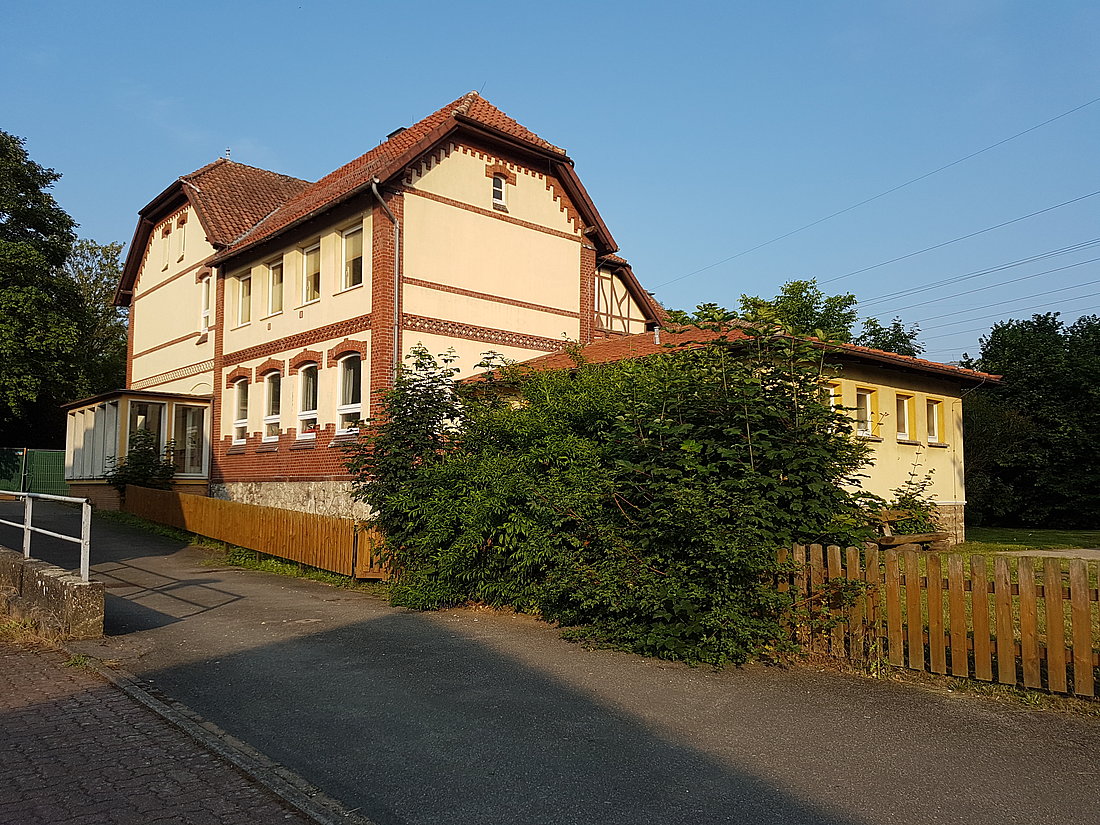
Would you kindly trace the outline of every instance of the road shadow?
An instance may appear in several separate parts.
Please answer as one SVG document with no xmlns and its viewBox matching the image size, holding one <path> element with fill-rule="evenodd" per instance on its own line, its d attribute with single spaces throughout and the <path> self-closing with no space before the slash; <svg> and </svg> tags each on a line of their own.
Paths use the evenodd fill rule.
<svg viewBox="0 0 1100 825">
<path fill-rule="evenodd" d="M 856 822 L 792 796 L 751 772 L 660 736 L 636 718 L 419 615 L 397 613 L 328 631 L 142 674 L 167 693 L 193 705 L 197 711 L 382 825 L 413 825 L 444 822 L 520 822 L 530 825 L 609 823 L 628 825 L 729 822 L 852 825 Z"/>
</svg>

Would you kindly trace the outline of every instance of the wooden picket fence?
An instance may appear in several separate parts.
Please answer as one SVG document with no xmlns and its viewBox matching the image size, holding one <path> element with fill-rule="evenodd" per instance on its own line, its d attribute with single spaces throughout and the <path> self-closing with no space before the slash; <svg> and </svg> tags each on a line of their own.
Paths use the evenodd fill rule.
<svg viewBox="0 0 1100 825">
<path fill-rule="evenodd" d="M 138 487 L 127 487 L 124 510 L 140 517 L 231 544 L 324 570 L 359 578 L 386 579 L 388 575 L 379 558 L 381 540 L 378 533 L 351 519 L 328 516 Z"/>
<path fill-rule="evenodd" d="M 792 562 L 790 574 L 780 581 L 780 589 L 791 592 L 796 606 L 796 633 L 807 651 L 864 663 L 877 662 L 916 670 L 1089 697 L 1097 696 L 1100 635 L 1100 603 L 1096 561 L 1020 555 L 970 556 L 968 560 L 960 553 L 922 551 L 914 548 L 796 546 L 790 551 L 781 551 L 779 560 Z M 844 590 L 855 599 L 846 605 L 833 598 Z"/>
</svg>

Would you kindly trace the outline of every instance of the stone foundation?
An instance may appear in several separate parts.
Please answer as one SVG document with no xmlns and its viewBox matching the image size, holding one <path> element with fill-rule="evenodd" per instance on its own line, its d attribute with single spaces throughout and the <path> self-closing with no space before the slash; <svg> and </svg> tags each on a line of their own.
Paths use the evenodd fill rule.
<svg viewBox="0 0 1100 825">
<path fill-rule="evenodd" d="M 294 482 L 229 482 L 210 485 L 210 495 L 215 498 L 330 516 L 364 519 L 370 516 L 370 509 L 366 504 L 353 500 L 351 481 L 298 481 Z"/>
<path fill-rule="evenodd" d="M 116 489 L 105 482 L 92 480 L 90 481 L 74 481 L 68 483 L 69 490 L 68 495 L 88 499 L 94 508 L 99 509 L 116 511 L 121 509 L 119 495 Z M 171 491 L 184 494 L 208 495 L 208 486 L 206 482 L 183 481 L 173 484 Z"/>
<path fill-rule="evenodd" d="M 961 543 L 965 541 L 965 522 L 964 518 L 965 504 L 936 504 L 934 515 L 937 524 L 941 530 L 952 534 L 948 540 L 952 545 Z"/>
<path fill-rule="evenodd" d="M 40 560 L 23 558 L 22 553 L 0 546 L 0 613 L 16 618 L 33 622 L 37 633 L 50 639 L 78 639 L 97 638 L 103 636 L 104 614 L 104 585 L 100 582 L 84 582 L 78 576 Z"/>
</svg>

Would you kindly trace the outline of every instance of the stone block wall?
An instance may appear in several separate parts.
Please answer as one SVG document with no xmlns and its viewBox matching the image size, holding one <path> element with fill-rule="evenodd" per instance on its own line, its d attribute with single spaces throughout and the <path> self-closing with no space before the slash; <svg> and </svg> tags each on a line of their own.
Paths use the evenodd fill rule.
<svg viewBox="0 0 1100 825">
<path fill-rule="evenodd" d="M 33 622 L 37 632 L 44 637 L 56 639 L 74 639 L 97 638 L 103 635 L 104 613 L 104 585 L 100 582 L 84 582 L 76 575 L 40 560 L 23 558 L 22 553 L 0 546 L 0 614 Z"/>
<path fill-rule="evenodd" d="M 370 510 L 367 505 L 352 498 L 352 483 L 348 481 L 329 480 L 325 481 L 297 481 L 235 482 L 215 483 L 210 485 L 210 495 L 214 498 L 329 516 L 362 519 L 369 518 Z"/>
<path fill-rule="evenodd" d="M 937 523 L 941 530 L 951 534 L 950 543 L 957 544 L 965 541 L 965 504 L 936 504 L 934 515 Z"/>
</svg>

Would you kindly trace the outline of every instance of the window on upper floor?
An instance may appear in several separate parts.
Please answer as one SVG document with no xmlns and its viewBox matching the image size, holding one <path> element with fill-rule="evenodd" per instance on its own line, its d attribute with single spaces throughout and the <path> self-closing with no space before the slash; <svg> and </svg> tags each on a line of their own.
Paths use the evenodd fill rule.
<svg viewBox="0 0 1100 825">
<path fill-rule="evenodd" d="M 492 200 L 494 205 L 506 206 L 506 188 L 507 182 L 505 176 L 497 174 L 492 177 Z"/>
<path fill-rule="evenodd" d="M 177 223 L 178 249 L 178 261 L 183 261 L 185 255 L 187 218 L 186 214 L 179 216 Z"/>
<path fill-rule="evenodd" d="M 283 293 L 284 273 L 282 258 L 268 263 L 268 315 L 280 314 L 283 309 Z"/>
<path fill-rule="evenodd" d="M 170 259 L 171 233 L 172 233 L 171 225 L 169 222 L 162 230 L 162 237 L 161 241 L 162 247 L 162 269 L 167 269 L 169 265 Z"/>
<path fill-rule="evenodd" d="M 238 314 L 237 321 L 238 325 L 244 325 L 250 323 L 251 319 L 252 293 L 252 280 L 250 274 L 244 274 L 238 277 Z"/>
<path fill-rule="evenodd" d="M 361 415 L 361 357 L 357 353 L 341 359 L 339 363 L 340 367 L 340 377 L 339 400 L 337 411 L 339 417 L 338 432 L 343 434 L 358 432 Z"/>
<path fill-rule="evenodd" d="M 320 300 L 320 278 L 321 262 L 320 245 L 316 244 L 303 251 L 302 296 L 302 303 L 305 304 Z"/>
<path fill-rule="evenodd" d="M 248 378 L 242 378 L 234 382 L 234 405 L 233 444 L 242 444 L 246 443 L 248 431 Z"/>
<path fill-rule="evenodd" d="M 856 433 L 861 436 L 870 437 L 876 435 L 877 395 L 874 389 L 857 388 L 856 395 L 855 415 L 856 423 Z"/>
<path fill-rule="evenodd" d="M 342 233 L 343 256 L 343 273 L 342 288 L 346 289 L 363 284 L 363 232 L 361 226 Z"/>
<path fill-rule="evenodd" d="M 212 313 L 212 301 L 213 277 L 209 275 L 200 280 L 200 333 L 207 333 L 211 327 Z"/>
<path fill-rule="evenodd" d="M 318 399 L 318 368 L 316 364 L 309 364 L 301 367 L 299 372 L 298 391 L 299 398 L 298 411 L 298 438 L 315 438 L 315 434 L 318 428 L 317 403 Z"/>
<path fill-rule="evenodd" d="M 906 441 L 913 439 L 914 397 L 908 394 L 896 393 L 896 422 L 897 440 Z"/>
<path fill-rule="evenodd" d="M 941 444 L 945 442 L 946 438 L 944 430 L 944 405 L 941 400 L 933 399 L 928 399 L 926 403 L 927 433 L 929 443 L 934 444 Z"/>
<path fill-rule="evenodd" d="M 277 372 L 270 372 L 264 378 L 265 397 L 264 406 L 264 428 L 263 441 L 277 441 L 280 434 L 281 386 L 281 374 Z"/>
</svg>

